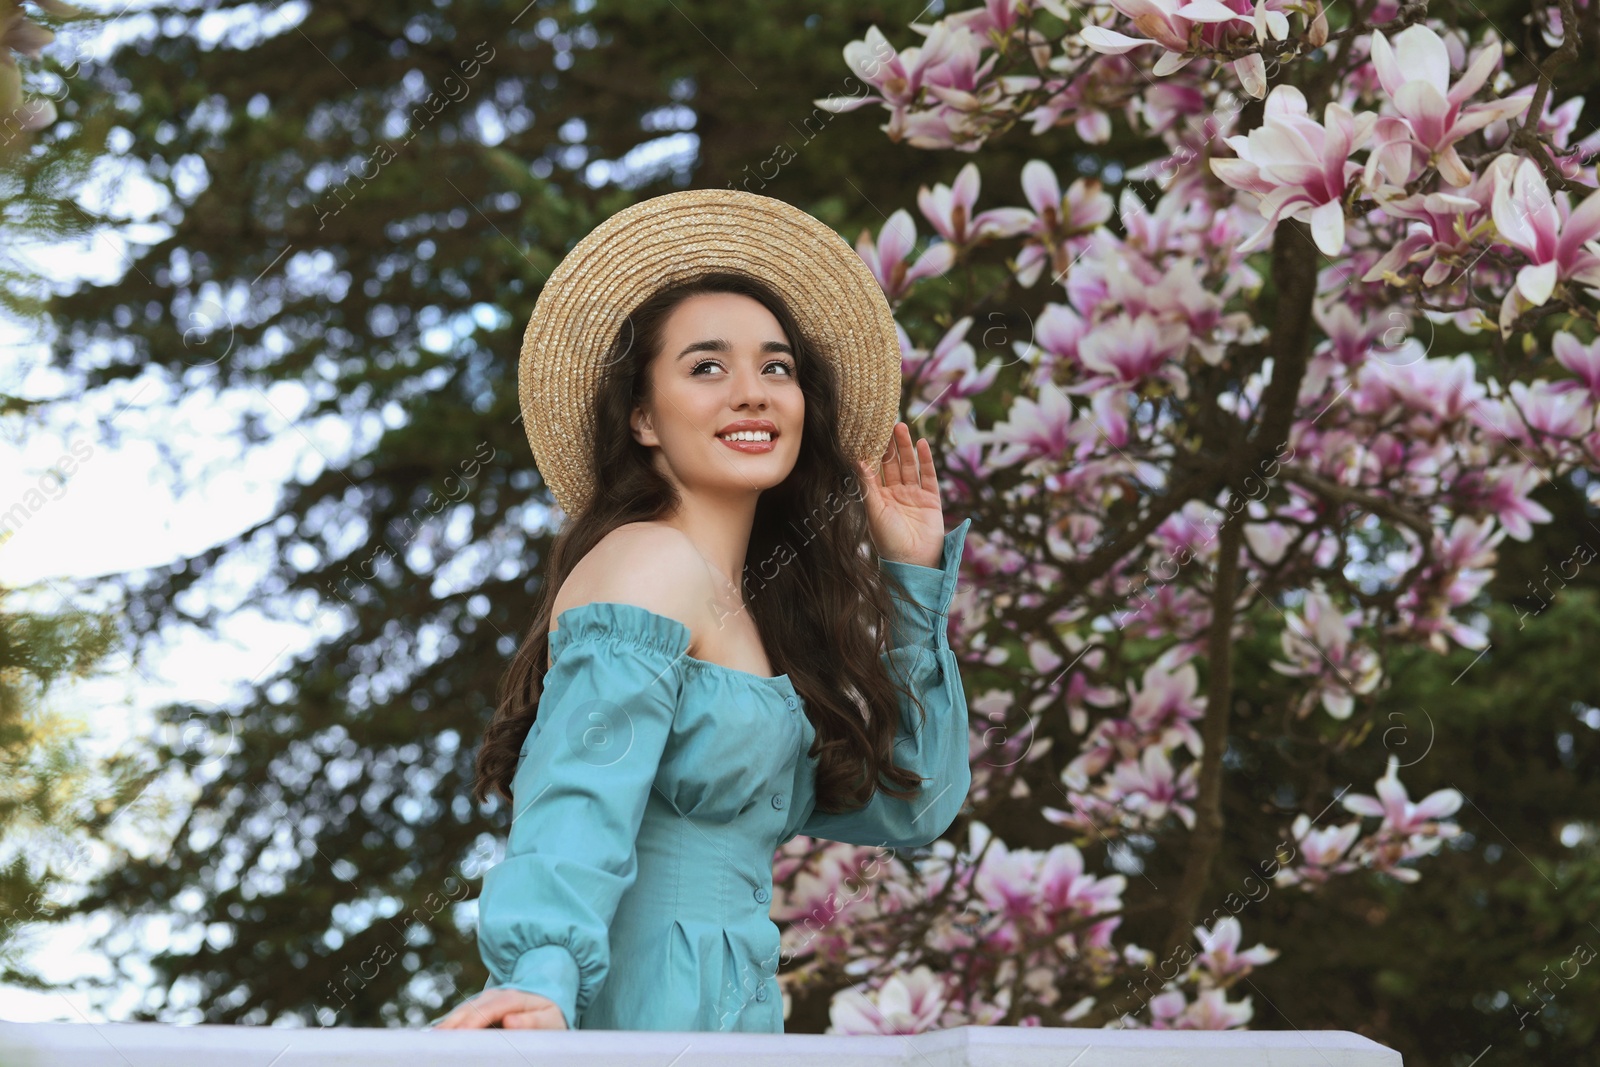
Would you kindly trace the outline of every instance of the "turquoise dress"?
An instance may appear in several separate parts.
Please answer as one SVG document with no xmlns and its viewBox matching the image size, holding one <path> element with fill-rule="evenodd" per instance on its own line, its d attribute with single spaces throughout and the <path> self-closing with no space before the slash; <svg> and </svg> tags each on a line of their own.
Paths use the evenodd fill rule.
<svg viewBox="0 0 1600 1067">
<path fill-rule="evenodd" d="M 945 536 L 941 568 L 879 562 L 903 581 L 914 603 L 896 597 L 888 662 L 892 678 L 903 674 L 926 708 L 926 725 L 904 697 L 894 761 L 924 778 L 920 798 L 902 802 L 878 792 L 864 808 L 842 815 L 815 811 L 814 761 L 806 756 L 816 733 L 788 676 L 764 677 L 687 656 L 691 631 L 682 623 L 635 605 L 596 601 L 559 613 L 536 721 L 525 740 L 513 783 L 513 818 L 505 857 L 486 873 L 479 901 L 479 950 L 491 976 L 488 985 L 542 994 L 559 1006 L 570 1029 L 784 1032 L 778 981 L 779 929 L 769 916 L 774 852 L 798 834 L 868 846 L 925 846 L 948 830 L 970 788 L 967 706 L 957 661 L 948 644 L 946 621 L 970 518 Z"/>
</svg>

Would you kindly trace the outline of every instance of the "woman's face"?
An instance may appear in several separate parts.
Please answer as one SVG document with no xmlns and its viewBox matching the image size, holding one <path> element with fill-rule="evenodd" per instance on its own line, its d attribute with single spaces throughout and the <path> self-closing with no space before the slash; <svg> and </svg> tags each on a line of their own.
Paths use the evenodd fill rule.
<svg viewBox="0 0 1600 1067">
<path fill-rule="evenodd" d="M 705 292 L 682 300 L 664 323 L 662 347 L 650 363 L 651 399 L 633 412 L 632 425 L 636 439 L 647 446 L 659 446 L 653 462 L 679 486 L 692 492 L 719 495 L 759 492 L 780 484 L 794 468 L 798 457 L 805 406 L 796 375 L 796 358 L 776 317 L 758 300 L 739 294 Z M 725 440 L 730 428 L 747 421 L 762 424 L 771 440 Z"/>
</svg>

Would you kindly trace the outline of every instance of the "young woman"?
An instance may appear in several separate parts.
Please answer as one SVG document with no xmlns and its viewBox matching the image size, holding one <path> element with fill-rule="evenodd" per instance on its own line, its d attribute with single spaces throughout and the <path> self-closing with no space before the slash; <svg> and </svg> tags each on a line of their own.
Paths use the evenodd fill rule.
<svg viewBox="0 0 1600 1067">
<path fill-rule="evenodd" d="M 512 664 L 478 758 L 477 800 L 496 790 L 513 802 L 507 856 L 486 875 L 479 903 L 479 944 L 491 981 L 436 1026 L 783 1032 L 778 929 L 769 917 L 773 852 L 797 833 L 887 849 L 927 845 L 950 827 L 970 788 L 966 699 L 944 624 L 970 519 L 946 534 L 931 449 L 899 421 L 899 348 L 887 302 L 855 252 L 826 226 L 783 202 L 739 191 L 691 191 L 658 197 L 618 214 L 577 245 L 545 285 L 525 339 L 519 376 L 525 421 L 541 472 L 569 517 L 548 558 L 540 610 Z"/>
</svg>

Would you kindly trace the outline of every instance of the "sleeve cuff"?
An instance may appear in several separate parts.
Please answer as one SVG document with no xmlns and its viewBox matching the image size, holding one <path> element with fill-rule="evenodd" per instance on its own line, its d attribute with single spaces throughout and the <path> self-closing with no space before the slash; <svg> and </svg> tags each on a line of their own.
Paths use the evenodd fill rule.
<svg viewBox="0 0 1600 1067">
<path fill-rule="evenodd" d="M 559 944 L 547 943 L 527 951 L 520 956 L 509 981 L 502 983 L 501 988 L 512 988 L 544 996 L 559 1006 L 569 1030 L 575 1028 L 576 1001 L 580 975 L 578 966 L 568 949 Z"/>
<path fill-rule="evenodd" d="M 944 536 L 941 565 L 937 568 L 879 559 L 881 571 L 899 581 L 911 599 L 904 599 L 891 581 L 890 588 L 893 603 L 892 646 L 898 648 L 917 646 L 939 649 L 947 646 L 947 613 L 955 591 L 966 536 L 972 521 L 969 517 Z"/>
</svg>

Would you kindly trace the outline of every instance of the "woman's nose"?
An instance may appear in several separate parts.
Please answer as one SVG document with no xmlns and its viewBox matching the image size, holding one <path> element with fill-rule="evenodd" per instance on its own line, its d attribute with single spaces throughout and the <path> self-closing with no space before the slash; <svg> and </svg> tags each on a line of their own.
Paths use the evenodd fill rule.
<svg viewBox="0 0 1600 1067">
<path fill-rule="evenodd" d="M 745 367 L 735 371 L 732 380 L 732 401 L 736 406 L 744 401 L 766 406 L 770 383 L 764 380 L 759 369 Z"/>
</svg>

